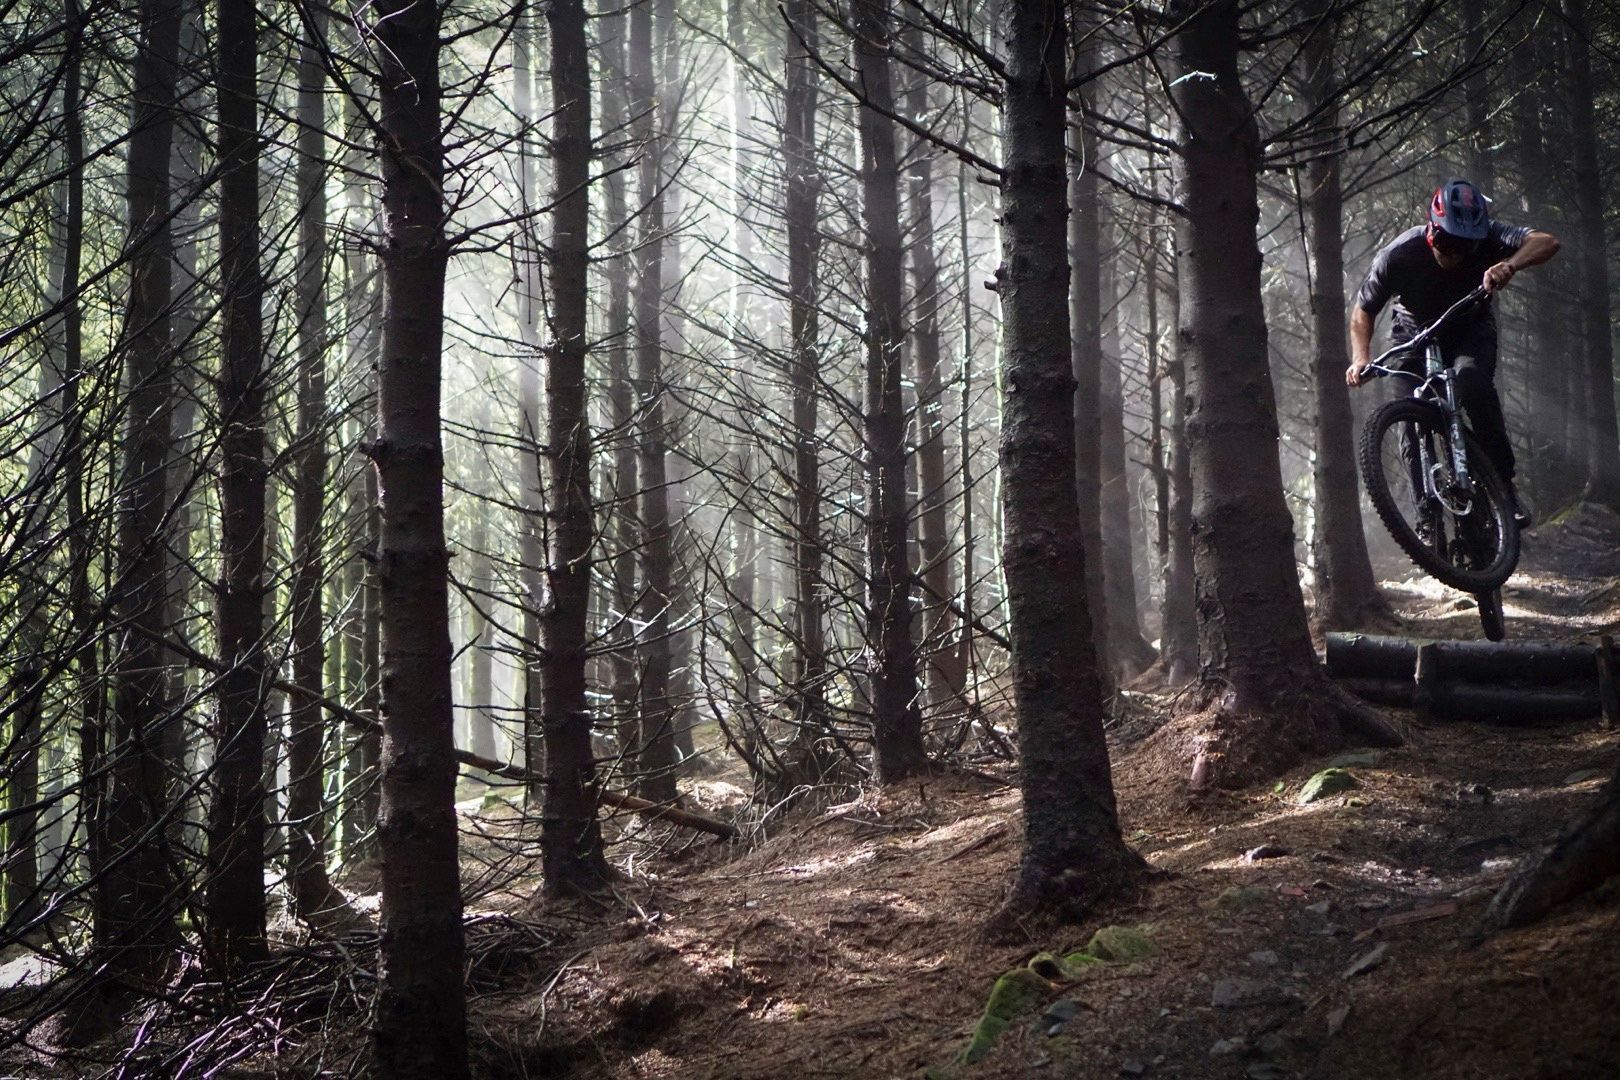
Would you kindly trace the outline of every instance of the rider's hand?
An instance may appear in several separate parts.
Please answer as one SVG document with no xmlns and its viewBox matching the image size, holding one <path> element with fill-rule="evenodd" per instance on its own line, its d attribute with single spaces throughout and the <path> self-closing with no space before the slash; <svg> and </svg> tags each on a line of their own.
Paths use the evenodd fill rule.
<svg viewBox="0 0 1620 1080">
<path fill-rule="evenodd" d="M 1509 261 L 1501 261 L 1488 268 L 1483 275 L 1482 286 L 1489 293 L 1494 293 L 1507 286 L 1516 273 L 1516 269 Z"/>
<path fill-rule="evenodd" d="M 1353 388 L 1357 387 L 1365 381 L 1364 372 L 1370 362 L 1365 358 L 1352 361 L 1346 372 L 1346 385 Z"/>
</svg>

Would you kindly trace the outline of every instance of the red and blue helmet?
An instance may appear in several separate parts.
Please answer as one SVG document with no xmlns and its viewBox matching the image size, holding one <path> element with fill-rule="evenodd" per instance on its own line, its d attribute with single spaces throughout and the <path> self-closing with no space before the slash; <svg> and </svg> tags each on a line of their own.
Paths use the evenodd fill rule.
<svg viewBox="0 0 1620 1080">
<path fill-rule="evenodd" d="M 1471 241 L 1483 239 L 1488 235 L 1490 223 L 1488 201 L 1475 185 L 1465 179 L 1452 179 L 1436 189 L 1430 204 L 1429 223 L 1435 229 L 1458 239 Z"/>
</svg>

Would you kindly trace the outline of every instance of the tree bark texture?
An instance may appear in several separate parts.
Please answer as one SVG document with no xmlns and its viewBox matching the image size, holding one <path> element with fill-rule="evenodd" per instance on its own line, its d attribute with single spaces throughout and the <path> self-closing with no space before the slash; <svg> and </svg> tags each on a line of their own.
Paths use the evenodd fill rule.
<svg viewBox="0 0 1620 1080">
<path fill-rule="evenodd" d="M 1532 452 L 1524 462 L 1533 497 L 1544 511 L 1558 507 L 1578 493 L 1584 481 L 1583 462 L 1575 459 L 1564 421 L 1579 411 L 1570 395 L 1566 373 L 1578 367 L 1572 359 L 1580 354 L 1570 341 L 1569 324 L 1574 321 L 1566 303 L 1579 286 L 1565 279 L 1564 268 L 1557 262 L 1536 269 L 1517 285 L 1526 302 L 1530 352 L 1540 370 L 1538 376 L 1529 380 L 1529 436 Z M 1550 195 L 1556 186 L 1549 160 L 1557 138 L 1543 131 L 1544 72 L 1537 48 L 1539 32 L 1533 28 L 1529 37 L 1514 48 L 1510 62 L 1515 79 L 1524 89 L 1513 97 L 1511 117 L 1519 176 L 1520 212 L 1537 228 L 1562 231 Z"/>
<path fill-rule="evenodd" d="M 1203 705 L 1215 710 L 1203 749 L 1194 750 L 1193 782 L 1238 783 L 1289 766 L 1301 756 L 1340 744 L 1344 722 L 1355 722 L 1380 741 L 1394 739 L 1392 730 L 1329 684 L 1314 655 L 1295 566 L 1293 525 L 1285 502 L 1278 453 L 1279 434 L 1268 357 L 1257 238 L 1259 141 L 1254 116 L 1238 79 L 1239 5 L 1235 0 L 1200 5 L 1190 1 L 1172 6 L 1171 17 L 1183 25 L 1175 43 L 1176 88 L 1179 122 L 1175 162 L 1178 201 L 1185 209 L 1180 282 L 1182 293 L 1180 335 L 1188 363 L 1188 436 L 1194 485 L 1192 525 Z"/>
<path fill-rule="evenodd" d="M 289 726 L 287 807 L 289 876 L 295 909 L 307 920 L 344 903 L 327 878 L 323 754 L 326 730 L 316 698 L 325 692 L 324 587 L 326 566 L 321 541 L 329 460 L 326 445 L 328 319 L 326 285 L 328 246 L 326 237 L 325 78 L 321 49 L 325 46 L 325 13 L 311 10 L 298 64 L 298 152 L 299 258 L 295 285 L 298 310 L 297 467 L 293 482 L 293 540 L 295 571 L 291 597 L 293 682 L 313 693 L 293 696 Z"/>
<path fill-rule="evenodd" d="M 497 752 L 494 694 L 493 626 L 488 614 L 489 597 L 481 594 L 494 592 L 497 586 L 489 554 L 490 536 L 487 506 L 475 508 L 469 541 L 472 562 L 471 583 L 478 592 L 470 598 L 468 611 L 469 689 L 466 705 L 467 723 L 467 746 L 474 753 L 484 757 L 495 757 Z M 480 426 L 485 430 L 491 429 L 486 419 Z"/>
<path fill-rule="evenodd" d="M 519 366 L 519 449 L 520 487 L 524 509 L 519 538 L 521 593 L 520 630 L 524 679 L 522 739 L 522 757 L 531 776 L 543 776 L 541 663 L 538 654 L 540 613 L 544 604 L 544 468 L 541 451 L 540 244 L 526 223 L 523 242 L 518 253 L 519 333 L 523 348 Z M 527 5 L 519 12 L 513 37 L 514 103 L 522 129 L 519 136 L 519 175 L 521 210 L 526 216 L 534 212 L 536 183 L 532 125 L 538 121 L 533 99 L 532 38 L 535 32 L 531 11 Z M 544 795 L 538 784 L 529 784 L 525 795 L 531 804 L 539 803 Z"/>
<path fill-rule="evenodd" d="M 607 313 L 608 413 L 615 436 L 611 493 L 615 551 L 611 564 L 611 690 L 622 768 L 633 769 L 639 740 L 638 694 L 639 682 L 632 617 L 636 606 L 636 571 L 639 524 L 637 510 L 638 457 L 636 440 L 636 402 L 631 370 L 631 257 L 621 251 L 606 264 Z M 603 131 L 622 132 L 628 122 L 624 34 L 605 35 L 598 45 L 604 76 L 602 82 Z M 605 183 L 605 217 L 613 228 L 626 221 L 629 213 L 624 154 L 613 158 Z"/>
<path fill-rule="evenodd" d="M 1495 179 L 1491 115 L 1490 110 L 1493 102 L 1488 81 L 1490 69 L 1489 64 L 1481 63 L 1464 81 L 1462 89 L 1468 158 L 1469 179 L 1489 197 L 1494 197 Z M 1483 18 L 1490 9 L 1481 4 L 1458 4 L 1463 26 L 1463 51 L 1465 63 L 1484 58 L 1485 42 Z"/>
<path fill-rule="evenodd" d="M 441 97 L 439 78 L 440 11 L 434 2 L 383 0 L 375 24 L 382 70 L 379 86 L 384 215 L 383 261 L 385 310 L 379 377 L 379 439 L 371 448 L 379 479 L 381 520 L 379 564 L 383 674 L 382 798 L 378 828 L 382 886 L 379 990 L 374 1032 L 377 1070 L 390 1078 L 453 1080 L 468 1075 L 462 963 L 464 952 L 454 796 L 456 774 L 448 612 L 448 562 L 443 519 L 443 455 L 440 432 L 441 360 L 446 249 Z"/>
<path fill-rule="evenodd" d="M 1314 485 L 1316 524 L 1313 540 L 1317 623 L 1326 630 L 1350 629 L 1386 619 L 1391 615 L 1376 586 L 1369 559 L 1360 510 L 1352 413 L 1344 373 L 1350 362 L 1346 342 L 1340 135 L 1332 52 L 1338 25 L 1328 17 L 1314 27 L 1305 45 L 1307 101 L 1320 115 L 1322 128 L 1334 140 L 1329 152 L 1317 152 L 1307 168 L 1307 203 L 1309 212 L 1316 361 L 1313 368 L 1316 400 Z"/>
<path fill-rule="evenodd" d="M 787 0 L 784 12 L 787 24 L 783 146 L 786 226 L 793 441 L 793 500 L 792 543 L 794 658 L 792 671 L 795 744 L 809 751 L 828 722 L 823 684 L 826 673 L 825 617 L 822 573 L 824 540 L 821 514 L 819 413 L 820 397 L 819 257 L 821 237 L 817 219 L 822 179 L 817 160 L 817 116 L 819 89 L 812 55 L 818 47 L 817 12 L 814 0 Z"/>
<path fill-rule="evenodd" d="M 1098 286 L 1102 316 L 1099 379 L 1099 402 L 1101 553 L 1104 565 L 1105 613 L 1109 623 L 1109 653 L 1115 676 L 1121 681 L 1133 678 L 1152 664 L 1157 654 L 1141 633 L 1132 542 L 1133 500 L 1126 463 L 1126 439 L 1120 339 L 1120 303 L 1114 266 L 1118 257 L 1117 236 L 1108 202 L 1099 198 L 1102 226 L 1100 234 L 1102 265 Z"/>
<path fill-rule="evenodd" d="M 921 641 L 925 662 L 925 682 L 928 704 L 936 709 L 954 709 L 962 696 L 963 681 L 950 602 L 954 597 L 947 512 L 949 501 L 939 318 L 940 278 L 934 243 L 935 231 L 932 147 L 916 139 L 907 168 L 910 238 L 907 250 L 911 282 L 911 347 L 916 393 L 915 433 L 918 483 L 917 529 L 919 576 L 923 588 Z M 929 77 L 912 72 L 902 99 L 906 115 L 919 119 L 929 116 Z M 913 52 L 923 54 L 923 37 L 919 24 L 907 30 Z"/>
<path fill-rule="evenodd" d="M 1060 0 L 1009 0 L 1005 7 L 1008 78 L 1001 107 L 1004 163 L 1002 263 L 996 274 L 1004 318 L 1003 365 L 1005 400 L 1000 453 L 1005 479 L 1006 537 L 1003 551 L 1011 612 L 1012 659 L 1025 825 L 1023 853 L 1003 918 L 1042 908 L 1073 916 L 1122 884 L 1140 861 L 1122 843 L 1103 728 L 1103 684 L 1094 647 L 1084 565 L 1090 553 L 1073 542 L 1080 523 L 1075 493 L 1074 381 L 1067 316 L 1070 264 L 1063 225 L 1066 214 L 1064 14 Z"/>
<path fill-rule="evenodd" d="M 893 29 L 889 0 L 854 0 L 854 66 L 864 100 L 857 111 L 862 158 L 860 174 L 866 262 L 866 387 L 865 416 L 867 572 L 866 640 L 877 776 L 885 784 L 902 780 L 926 767 L 918 697 L 917 652 L 913 637 L 907 518 L 906 424 L 903 391 L 904 368 L 903 257 L 900 228 L 895 126 L 891 118 L 896 106 L 889 58 Z"/>
<path fill-rule="evenodd" d="M 1095 97 L 1092 48 L 1076 39 L 1074 65 L 1075 77 L 1087 76 L 1078 94 L 1083 108 L 1069 119 L 1070 206 L 1068 233 L 1072 274 L 1069 297 L 1072 364 L 1076 385 L 1073 405 L 1079 522 L 1076 537 L 1085 554 L 1086 596 L 1091 605 L 1093 641 L 1105 686 L 1112 684 L 1102 531 L 1101 484 L 1101 374 L 1102 358 L 1101 229 L 1097 139 L 1083 121 L 1083 109 L 1091 107 Z"/>
<path fill-rule="evenodd" d="M 672 129 L 672 98 L 661 95 L 655 79 L 655 21 L 659 30 L 673 15 L 672 0 L 647 0 L 630 13 L 629 78 L 633 132 L 642 149 L 638 177 L 638 194 L 643 205 L 636 268 L 635 315 L 635 377 L 641 423 L 637 436 L 642 575 L 640 622 L 644 636 L 641 646 L 641 715 L 638 754 L 638 794 L 652 801 L 675 801 L 677 759 L 671 691 L 671 609 L 673 602 L 673 543 L 668 479 L 668 434 L 662 336 L 665 246 L 665 133 Z"/>
<path fill-rule="evenodd" d="M 1598 139 L 1591 60 L 1592 42 L 1587 0 L 1561 0 L 1568 54 L 1565 102 L 1569 110 L 1572 129 L 1573 182 L 1576 211 L 1585 379 L 1583 389 L 1587 406 L 1586 471 L 1592 499 L 1620 512 L 1620 431 L 1616 417 L 1616 394 L 1611 321 L 1611 302 L 1604 192 L 1606 185 L 1598 154 Z"/>
<path fill-rule="evenodd" d="M 1170 269 L 1174 284 L 1172 292 L 1172 325 L 1176 328 L 1166 366 L 1169 406 L 1169 469 L 1166 516 L 1169 533 L 1162 608 L 1161 657 L 1166 679 L 1173 685 L 1181 685 L 1194 677 L 1198 669 L 1198 625 L 1196 607 L 1196 579 L 1192 528 L 1193 506 L 1192 456 L 1188 435 L 1187 348 L 1180 335 L 1183 285 L 1180 275 L 1180 248 L 1187 226 L 1179 221 L 1173 231 L 1176 238 Z"/>
<path fill-rule="evenodd" d="M 220 680 L 215 755 L 215 790 L 209 812 L 209 831 L 206 939 L 213 965 L 224 973 L 269 956 L 265 940 L 265 824 L 266 659 L 263 645 L 266 477 L 264 422 L 265 371 L 261 306 L 264 288 L 259 265 L 259 163 L 257 117 L 257 32 L 254 0 L 217 0 L 216 15 L 220 164 L 220 233 L 223 292 L 219 405 L 222 428 L 219 487 L 222 576 L 216 594 L 218 650 L 225 670 Z"/>
<path fill-rule="evenodd" d="M 118 558 L 112 607 L 116 621 L 128 627 L 115 644 L 110 666 L 114 684 L 113 729 L 104 750 L 111 759 L 99 839 L 104 860 L 93 903 L 98 948 L 106 952 L 109 976 L 138 982 L 155 979 L 166 969 L 178 944 L 171 864 L 164 836 L 168 781 L 158 738 L 170 703 L 162 649 L 167 589 L 164 545 L 167 523 L 165 492 L 173 403 L 170 322 L 173 235 L 170 220 L 170 151 L 174 120 L 180 5 L 176 0 L 146 0 L 138 6 L 140 30 L 132 71 L 132 110 L 127 161 L 127 218 L 130 235 L 129 280 L 122 341 L 128 398 L 118 489 Z"/>
<path fill-rule="evenodd" d="M 344 663 L 361 713 L 376 721 L 380 716 L 380 601 L 374 555 L 378 549 L 380 527 L 375 469 L 366 468 L 350 483 L 349 516 L 364 555 L 356 555 L 348 572 L 354 584 L 355 647 Z M 381 277 L 375 262 L 359 245 L 349 245 L 344 256 L 345 367 L 350 385 L 362 387 L 355 423 L 365 442 L 376 440 L 376 422 L 372 372 L 380 357 L 382 312 Z M 378 779 L 381 744 L 380 726 L 360 729 L 350 724 L 344 764 L 344 787 L 347 803 L 342 828 L 342 847 L 346 860 L 368 856 L 375 848 L 375 828 L 380 798 Z M 366 185 L 357 181 L 365 136 L 360 119 L 360 107 L 350 94 L 344 94 L 345 170 L 347 228 L 359 234 L 370 230 L 375 204 Z"/>
<path fill-rule="evenodd" d="M 553 896 L 585 893 L 600 887 L 607 873 L 597 809 L 597 790 L 591 734 L 592 718 L 586 699 L 587 623 L 594 521 L 590 476 L 591 444 L 585 370 L 588 331 L 589 187 L 591 148 L 591 92 L 583 0 L 554 0 L 546 12 L 551 34 L 554 114 L 551 144 L 555 173 L 550 250 L 551 341 L 547 350 L 547 530 L 546 603 L 541 612 L 542 731 L 546 746 L 546 794 L 542 815 L 541 843 L 546 892 Z"/>
</svg>

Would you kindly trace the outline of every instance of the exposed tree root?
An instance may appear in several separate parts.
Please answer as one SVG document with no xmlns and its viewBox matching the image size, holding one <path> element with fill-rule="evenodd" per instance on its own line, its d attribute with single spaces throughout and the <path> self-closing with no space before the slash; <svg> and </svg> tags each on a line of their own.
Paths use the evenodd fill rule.
<svg viewBox="0 0 1620 1080">
<path fill-rule="evenodd" d="M 1598 805 L 1541 854 L 1528 858 L 1493 900 L 1486 914 L 1487 923 L 1500 928 L 1522 927 L 1543 919 L 1552 909 L 1591 890 L 1620 872 L 1620 770 L 1603 789 Z"/>
<path fill-rule="evenodd" d="M 1120 684 L 1128 683 L 1155 665 L 1159 660 L 1159 653 L 1138 631 L 1122 636 L 1111 642 L 1116 679 Z"/>
<path fill-rule="evenodd" d="M 1309 759 L 1352 745 L 1399 746 L 1405 740 L 1389 718 L 1321 676 L 1300 687 L 1270 694 L 1266 702 L 1244 702 L 1225 684 L 1208 685 L 1195 699 L 1202 703 L 1194 717 L 1188 784 L 1195 791 L 1212 787 L 1238 788 L 1269 779 Z"/>
<path fill-rule="evenodd" d="M 996 943 L 1012 943 L 1038 939 L 1045 928 L 1079 922 L 1095 913 L 1096 906 L 1108 901 L 1137 897 L 1146 883 L 1158 873 L 1133 849 L 1119 839 L 1089 848 L 1087 859 L 1060 866 L 1036 862 L 1026 854 L 1019 867 L 1006 901 L 984 924 L 984 938 Z"/>
<path fill-rule="evenodd" d="M 1353 606 L 1340 604 L 1330 611 L 1317 611 L 1312 621 L 1320 633 L 1334 631 L 1357 631 L 1391 633 L 1399 631 L 1404 624 L 1381 593 L 1366 598 L 1360 603 Z"/>
</svg>

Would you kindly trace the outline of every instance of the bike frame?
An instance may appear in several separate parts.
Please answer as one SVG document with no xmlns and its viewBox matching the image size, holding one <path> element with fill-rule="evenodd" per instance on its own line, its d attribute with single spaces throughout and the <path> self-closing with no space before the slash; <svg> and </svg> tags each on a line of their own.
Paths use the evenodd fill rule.
<svg viewBox="0 0 1620 1080">
<path fill-rule="evenodd" d="M 1489 295 L 1479 288 L 1449 309 L 1438 319 L 1407 342 L 1386 352 L 1367 368 L 1375 376 L 1402 376 L 1418 383 L 1411 395 L 1416 399 L 1432 401 L 1444 415 L 1451 452 L 1452 483 L 1448 491 L 1441 492 L 1435 484 L 1436 462 L 1428 440 L 1419 440 L 1418 452 L 1422 484 L 1426 497 L 1438 500 L 1453 514 L 1465 515 L 1471 511 L 1474 485 L 1464 446 L 1461 410 L 1457 402 L 1454 371 L 1446 366 L 1437 338 L 1438 331 L 1451 317 Z M 1419 347 L 1423 349 L 1425 373 L 1421 376 L 1412 372 L 1386 367 L 1384 362 L 1391 356 L 1410 352 Z"/>
</svg>

